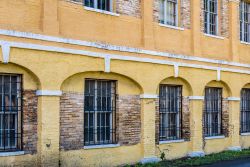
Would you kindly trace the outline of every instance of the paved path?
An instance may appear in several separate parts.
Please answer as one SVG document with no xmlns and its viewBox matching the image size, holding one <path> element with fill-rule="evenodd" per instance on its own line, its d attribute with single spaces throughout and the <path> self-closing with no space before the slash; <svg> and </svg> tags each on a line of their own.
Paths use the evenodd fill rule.
<svg viewBox="0 0 250 167">
<path fill-rule="evenodd" d="M 244 159 L 233 161 L 227 161 L 218 163 L 211 165 L 201 166 L 204 167 L 250 167 L 250 158 L 246 159 Z"/>
</svg>

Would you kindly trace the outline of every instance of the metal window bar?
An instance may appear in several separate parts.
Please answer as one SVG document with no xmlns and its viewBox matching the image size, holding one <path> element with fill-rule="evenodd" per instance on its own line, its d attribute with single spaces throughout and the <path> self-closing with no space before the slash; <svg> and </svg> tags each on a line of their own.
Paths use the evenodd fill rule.
<svg viewBox="0 0 250 167">
<path fill-rule="evenodd" d="M 222 88 L 212 88 L 210 87 L 205 89 L 205 97 L 204 116 L 204 120 L 203 118 L 204 124 L 204 133 L 205 137 L 216 136 L 222 135 L 222 127 L 221 123 L 222 119 Z"/>
<path fill-rule="evenodd" d="M 250 30 L 250 4 L 244 1 L 241 1 L 240 4 L 240 40 L 246 42 L 250 42 L 250 32 L 249 34 Z"/>
<path fill-rule="evenodd" d="M 218 31 L 218 4 L 217 0 L 204 0 L 204 31 L 206 34 L 217 35 Z"/>
<path fill-rule="evenodd" d="M 160 23 L 169 25 L 174 26 L 178 26 L 178 0 L 162 0 L 160 6 L 161 4 L 160 15 Z"/>
<path fill-rule="evenodd" d="M 95 145 L 112 144 L 116 143 L 116 109 L 116 81 L 102 80 L 87 79 L 85 80 L 84 115 L 84 145 Z"/>
<path fill-rule="evenodd" d="M 241 125 L 240 132 L 243 133 L 249 133 L 250 131 L 250 89 L 242 89 L 241 94 Z"/>
<path fill-rule="evenodd" d="M 113 12 L 113 5 L 112 0 L 84 0 L 84 6 L 85 6 L 93 8 L 102 10 L 107 11 Z"/>
<path fill-rule="evenodd" d="M 23 150 L 22 149 L 22 85 L 21 76 L 17 75 L 9 75 L 5 74 L 7 75 L 0 75 L 0 103 L 1 107 L 0 112 L 0 152 L 13 151 Z"/>
<path fill-rule="evenodd" d="M 174 140 L 178 140 L 182 138 L 182 113 L 181 115 L 182 109 L 182 88 L 181 86 L 169 85 L 160 85 L 160 96 L 159 100 L 160 108 L 159 106 L 160 127 L 160 131 L 159 140 L 161 141 Z"/>
</svg>

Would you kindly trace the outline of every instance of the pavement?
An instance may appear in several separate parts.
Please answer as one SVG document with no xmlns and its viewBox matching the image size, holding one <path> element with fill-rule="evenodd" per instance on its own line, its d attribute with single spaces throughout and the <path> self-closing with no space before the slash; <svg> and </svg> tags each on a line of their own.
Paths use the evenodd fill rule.
<svg viewBox="0 0 250 167">
<path fill-rule="evenodd" d="M 227 161 L 221 162 L 211 165 L 201 166 L 204 167 L 250 167 L 250 158 L 246 159 L 242 159 L 233 161 Z"/>
</svg>

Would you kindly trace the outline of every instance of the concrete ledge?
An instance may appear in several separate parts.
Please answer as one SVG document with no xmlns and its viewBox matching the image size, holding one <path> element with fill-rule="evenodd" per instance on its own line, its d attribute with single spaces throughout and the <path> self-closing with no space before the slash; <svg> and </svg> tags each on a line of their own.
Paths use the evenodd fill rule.
<svg viewBox="0 0 250 167">
<path fill-rule="evenodd" d="M 242 150 L 241 146 L 234 146 L 232 147 L 228 147 L 228 150 L 233 151 L 242 151 Z"/>
<path fill-rule="evenodd" d="M 224 136 L 212 136 L 210 137 L 205 137 L 206 140 L 221 139 L 224 139 L 226 137 Z"/>
<path fill-rule="evenodd" d="M 242 133 L 239 135 L 244 136 L 250 136 L 250 133 Z"/>
<path fill-rule="evenodd" d="M 184 31 L 184 28 L 175 26 L 167 25 L 168 24 L 159 23 L 160 26 L 173 29 L 178 30 Z"/>
<path fill-rule="evenodd" d="M 109 148 L 113 148 L 120 147 L 120 144 L 108 144 L 104 145 L 98 145 L 88 146 L 84 146 L 84 149 L 88 150 L 89 149 L 96 149 Z"/>
<path fill-rule="evenodd" d="M 188 98 L 191 100 L 204 100 L 204 96 L 189 96 Z"/>
<path fill-rule="evenodd" d="M 240 97 L 230 97 L 226 98 L 228 101 L 240 101 L 241 100 Z"/>
<path fill-rule="evenodd" d="M 219 39 L 224 40 L 225 38 L 220 36 L 208 34 L 204 33 L 205 36 Z"/>
<path fill-rule="evenodd" d="M 165 141 L 161 141 L 159 142 L 160 146 L 162 144 L 177 143 L 186 142 L 184 141 L 186 140 L 182 139 L 180 140 L 173 140 Z"/>
<path fill-rule="evenodd" d="M 155 156 L 153 157 L 147 157 L 143 158 L 140 162 L 143 164 L 152 163 L 156 163 L 161 161 L 161 159 Z"/>
<path fill-rule="evenodd" d="M 62 91 L 58 90 L 37 90 L 36 93 L 37 96 L 61 96 L 62 95 Z"/>
<path fill-rule="evenodd" d="M 204 151 L 194 151 L 196 152 L 192 152 L 188 153 L 188 157 L 204 157 L 205 155 Z"/>
<path fill-rule="evenodd" d="M 159 98 L 158 95 L 150 94 L 141 94 L 140 97 L 142 99 L 155 99 Z"/>
<path fill-rule="evenodd" d="M 16 152 L 0 152 L 0 157 L 14 156 L 20 155 L 24 155 L 24 151 L 18 151 Z"/>
</svg>

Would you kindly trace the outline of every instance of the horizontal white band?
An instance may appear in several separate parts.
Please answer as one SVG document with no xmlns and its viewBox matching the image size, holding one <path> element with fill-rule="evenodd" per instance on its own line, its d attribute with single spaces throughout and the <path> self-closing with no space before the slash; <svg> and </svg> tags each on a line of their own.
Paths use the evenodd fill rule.
<svg viewBox="0 0 250 167">
<path fill-rule="evenodd" d="M 20 155 L 24 155 L 26 153 L 23 151 L 17 151 L 15 152 L 2 152 L 0 153 L 0 157 L 14 156 Z"/>
<path fill-rule="evenodd" d="M 206 140 L 221 139 L 224 139 L 226 137 L 224 136 L 212 136 L 210 137 L 205 137 Z"/>
<path fill-rule="evenodd" d="M 142 99 L 154 99 L 159 98 L 158 95 L 150 94 L 141 94 L 140 97 Z"/>
<path fill-rule="evenodd" d="M 88 146 L 84 146 L 84 149 L 88 150 L 89 149 L 97 149 L 110 148 L 120 147 L 120 144 L 106 144 L 104 145 L 98 145 Z"/>
<path fill-rule="evenodd" d="M 58 90 L 37 90 L 36 93 L 37 96 L 61 96 L 62 95 L 62 91 Z"/>
<path fill-rule="evenodd" d="M 192 100 L 204 100 L 204 96 L 189 96 L 189 99 Z"/>
<path fill-rule="evenodd" d="M 227 98 L 226 99 L 226 100 L 231 101 L 240 101 L 240 98 L 238 97 L 229 97 Z"/>
</svg>

